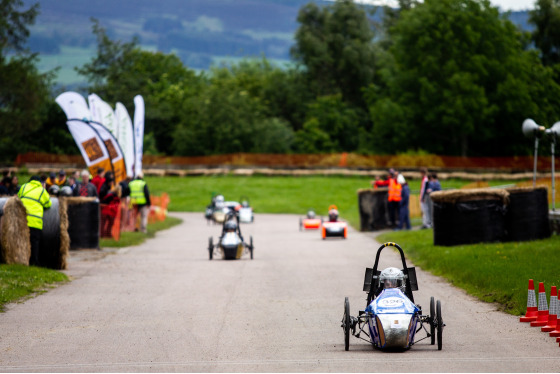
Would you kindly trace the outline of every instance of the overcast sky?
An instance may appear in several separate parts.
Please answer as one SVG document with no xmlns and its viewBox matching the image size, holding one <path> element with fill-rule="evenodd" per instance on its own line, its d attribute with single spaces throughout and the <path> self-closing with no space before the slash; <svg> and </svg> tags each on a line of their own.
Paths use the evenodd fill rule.
<svg viewBox="0 0 560 374">
<path fill-rule="evenodd" d="M 491 4 L 498 7 L 503 11 L 514 10 L 525 10 L 534 8 L 535 0 L 490 0 Z M 361 2 L 378 4 L 382 5 L 385 4 L 394 6 L 398 5 L 398 0 L 353 0 L 357 3 L 361 3 Z"/>
</svg>

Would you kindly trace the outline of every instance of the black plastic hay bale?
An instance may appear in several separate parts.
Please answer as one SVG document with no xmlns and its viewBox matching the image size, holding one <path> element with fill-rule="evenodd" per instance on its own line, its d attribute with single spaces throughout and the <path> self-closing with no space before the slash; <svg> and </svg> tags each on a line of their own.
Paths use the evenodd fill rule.
<svg viewBox="0 0 560 374">
<path fill-rule="evenodd" d="M 506 189 L 509 193 L 509 202 L 508 211 L 506 217 L 506 225 L 508 233 L 508 240 L 513 241 L 524 241 L 541 239 L 550 237 L 551 233 L 549 220 L 548 195 L 547 187 L 539 187 L 537 188 L 516 188 Z"/>
<path fill-rule="evenodd" d="M 2 212 L 2 217 L 0 220 L 0 259 L 2 263 L 9 264 L 17 264 L 28 265 L 31 252 L 29 235 L 29 229 L 27 225 L 26 211 L 20 199 L 16 197 L 0 198 L 0 209 Z"/>
<path fill-rule="evenodd" d="M 387 208 L 388 188 L 379 188 L 377 189 L 362 189 L 358 190 L 358 198 L 360 218 L 360 231 L 371 231 L 383 229 L 388 227 L 388 210 Z"/>
<path fill-rule="evenodd" d="M 67 231 L 68 225 L 68 219 L 66 211 L 67 204 L 63 198 L 59 199 L 55 197 L 51 197 L 52 204 L 50 208 L 44 210 L 43 221 L 43 228 L 39 251 L 39 260 L 41 266 L 59 270 L 66 269 L 67 265 L 67 260 L 69 245 L 69 240 Z"/>
<path fill-rule="evenodd" d="M 68 231 L 70 239 L 70 250 L 85 249 L 99 249 L 100 219 L 100 207 L 99 200 L 95 197 L 67 197 L 68 209 L 68 218 L 69 224 Z"/>
<path fill-rule="evenodd" d="M 451 245 L 469 244 L 485 242 L 499 242 L 507 239 L 506 216 L 508 197 L 507 191 L 499 189 L 473 189 L 435 192 L 430 195 L 434 205 L 433 214 L 434 236 L 434 245 L 453 246 Z"/>
</svg>

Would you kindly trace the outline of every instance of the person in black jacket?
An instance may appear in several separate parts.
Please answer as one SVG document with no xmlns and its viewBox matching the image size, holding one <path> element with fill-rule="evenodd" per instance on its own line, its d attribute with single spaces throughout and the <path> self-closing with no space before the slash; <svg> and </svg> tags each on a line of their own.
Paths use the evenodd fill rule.
<svg viewBox="0 0 560 374">
<path fill-rule="evenodd" d="M 88 170 L 83 170 L 81 173 L 81 182 L 77 184 L 73 191 L 73 196 L 92 197 L 98 197 L 97 189 L 94 184 L 89 181 L 90 174 Z"/>
</svg>

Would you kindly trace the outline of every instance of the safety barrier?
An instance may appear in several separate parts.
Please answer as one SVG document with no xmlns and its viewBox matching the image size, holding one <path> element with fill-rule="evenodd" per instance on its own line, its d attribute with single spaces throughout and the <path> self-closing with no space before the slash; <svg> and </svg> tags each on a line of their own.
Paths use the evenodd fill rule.
<svg viewBox="0 0 560 374">
<path fill-rule="evenodd" d="M 100 238 L 111 238 L 118 241 L 122 232 L 128 232 L 137 231 L 140 225 L 139 223 L 140 217 L 139 213 L 130 204 L 129 197 L 121 200 L 119 204 L 100 204 L 101 209 L 100 230 Z M 151 205 L 148 217 L 148 224 L 164 220 L 167 216 L 167 209 L 170 199 L 167 193 L 164 193 L 160 196 L 151 195 Z"/>
</svg>

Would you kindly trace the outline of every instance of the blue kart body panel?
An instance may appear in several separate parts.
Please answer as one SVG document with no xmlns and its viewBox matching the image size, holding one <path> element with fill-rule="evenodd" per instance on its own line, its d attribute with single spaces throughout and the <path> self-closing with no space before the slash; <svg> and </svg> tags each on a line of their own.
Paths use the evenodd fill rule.
<svg viewBox="0 0 560 374">
<path fill-rule="evenodd" d="M 419 320 L 420 309 L 400 290 L 396 288 L 383 290 L 367 307 L 365 311 L 368 316 L 368 324 L 372 343 L 379 348 L 409 348 L 413 343 Z"/>
</svg>

